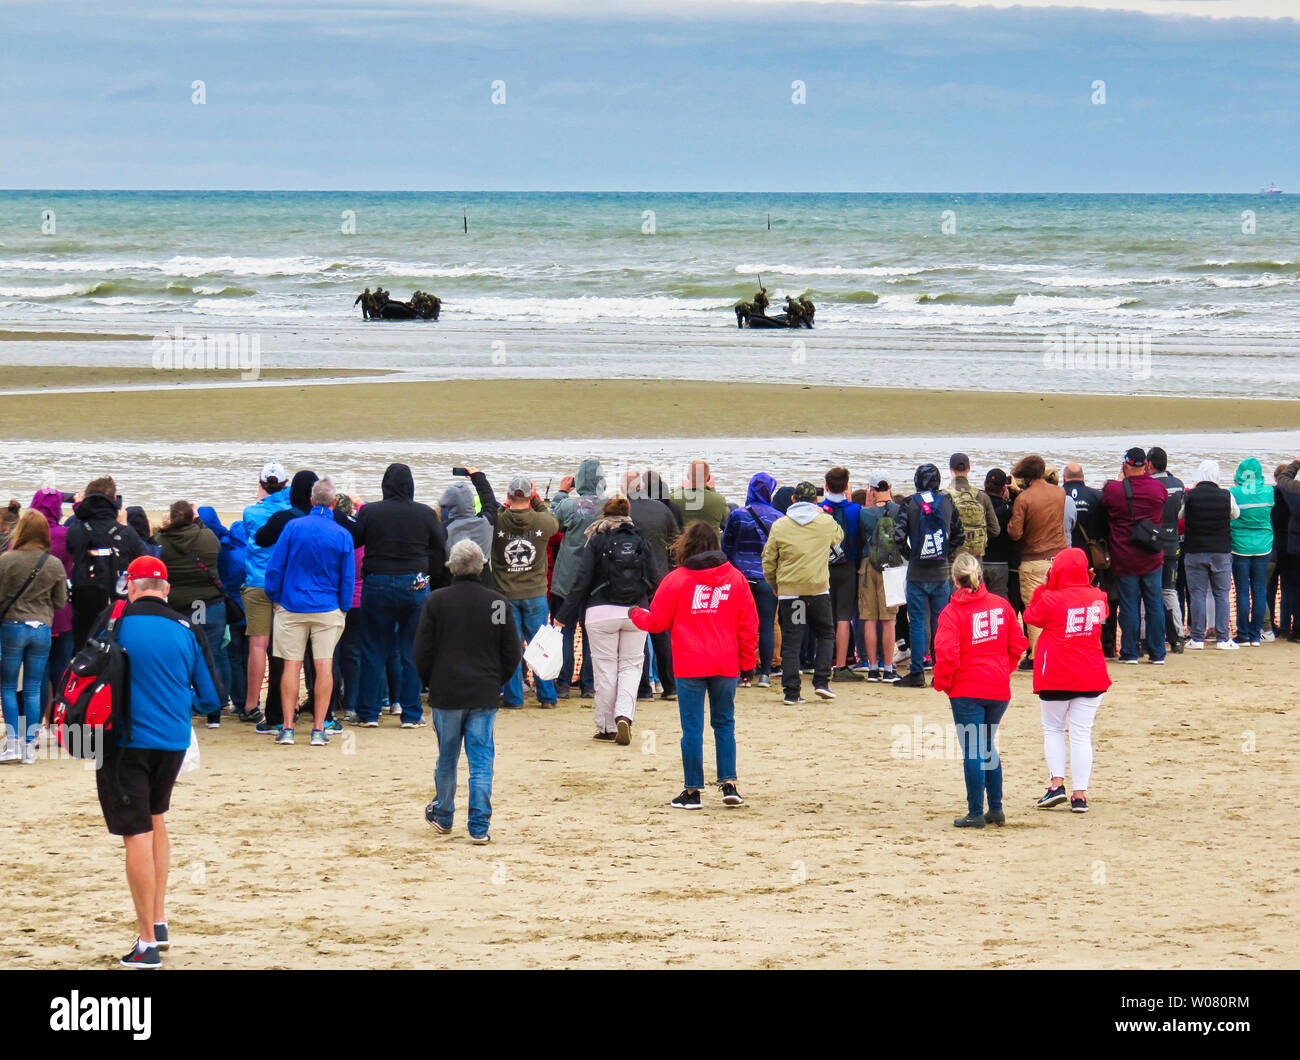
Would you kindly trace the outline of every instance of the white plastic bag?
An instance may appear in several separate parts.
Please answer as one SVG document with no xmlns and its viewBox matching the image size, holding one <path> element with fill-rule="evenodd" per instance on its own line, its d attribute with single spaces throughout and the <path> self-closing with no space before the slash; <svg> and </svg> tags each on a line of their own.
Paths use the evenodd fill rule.
<svg viewBox="0 0 1300 1060">
<path fill-rule="evenodd" d="M 191 741 L 178 773 L 183 774 L 196 771 L 200 768 L 200 751 L 196 731 L 191 728 Z"/>
<path fill-rule="evenodd" d="M 882 573 L 886 606 L 891 607 L 906 605 L 906 591 L 907 565 L 899 565 L 885 568 Z"/>
<path fill-rule="evenodd" d="M 524 659 L 537 679 L 550 681 L 558 677 L 563 665 L 563 637 L 560 628 L 549 624 L 541 627 L 530 641 L 524 653 Z"/>
</svg>

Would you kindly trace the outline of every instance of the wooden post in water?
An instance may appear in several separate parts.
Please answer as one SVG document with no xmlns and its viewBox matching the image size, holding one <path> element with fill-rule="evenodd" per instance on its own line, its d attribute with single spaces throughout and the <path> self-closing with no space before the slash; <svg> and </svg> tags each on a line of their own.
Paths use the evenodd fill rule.
<svg viewBox="0 0 1300 1060">
<path fill-rule="evenodd" d="M 463 219 L 464 233 L 467 234 L 468 233 L 467 208 L 463 208 Z"/>
<path fill-rule="evenodd" d="M 770 212 L 768 212 L 767 217 L 767 230 L 770 231 L 771 227 L 770 216 Z"/>
</svg>

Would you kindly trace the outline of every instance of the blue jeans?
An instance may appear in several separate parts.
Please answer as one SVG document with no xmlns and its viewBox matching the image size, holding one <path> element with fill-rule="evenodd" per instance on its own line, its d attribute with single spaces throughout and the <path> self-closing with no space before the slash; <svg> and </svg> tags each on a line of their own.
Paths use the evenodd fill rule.
<svg viewBox="0 0 1300 1060">
<path fill-rule="evenodd" d="M 926 654 L 929 628 L 937 621 L 938 614 L 948 603 L 951 590 L 950 582 L 946 580 L 940 582 L 921 582 L 907 581 L 906 592 L 909 625 L 908 644 L 910 652 L 909 673 L 924 674 L 924 658 Z"/>
<path fill-rule="evenodd" d="M 1166 653 L 1164 609 L 1162 593 L 1162 567 L 1143 575 L 1121 575 L 1116 578 L 1120 604 L 1119 621 L 1121 632 L 1120 658 L 1134 661 L 1140 657 L 1139 634 L 1141 620 L 1139 604 L 1146 613 L 1146 646 L 1152 660 L 1164 660 Z"/>
<path fill-rule="evenodd" d="M 60 683 L 63 675 L 75 654 L 75 637 L 71 631 L 52 636 L 46 672 L 45 702 L 50 701 L 50 697 L 62 691 Z"/>
<path fill-rule="evenodd" d="M 549 617 L 548 605 L 545 596 L 527 599 L 509 601 L 516 628 L 524 640 L 531 640 L 540 628 L 547 624 Z M 504 691 L 505 702 L 512 706 L 521 706 L 524 700 L 522 661 L 506 685 Z M 554 705 L 558 702 L 554 681 L 536 679 L 536 692 L 539 702 Z"/>
<path fill-rule="evenodd" d="M 1234 554 L 1232 558 L 1233 578 L 1236 588 L 1238 637 L 1253 642 L 1259 642 L 1268 613 L 1268 602 L 1266 590 L 1270 555 L 1248 556 Z"/>
<path fill-rule="evenodd" d="M 246 699 L 249 644 L 246 635 L 246 624 L 242 622 L 229 625 L 230 639 L 225 651 L 231 677 L 230 684 L 230 699 L 236 709 L 242 712 Z"/>
<path fill-rule="evenodd" d="M 32 627 L 23 622 L 4 621 L 0 626 L 0 695 L 8 737 L 16 738 L 20 732 L 27 741 L 34 740 L 40 726 L 42 691 L 51 643 L 51 627 L 43 624 Z M 18 683 L 20 667 L 23 673 L 22 705 L 19 704 Z M 19 721 L 20 712 L 24 720 L 21 727 Z"/>
<path fill-rule="evenodd" d="M 229 658 L 222 643 L 227 625 L 226 606 L 224 599 L 218 599 L 214 601 L 206 601 L 204 609 L 205 622 L 199 626 L 205 637 L 208 649 L 213 661 L 213 670 L 211 674 L 217 693 L 218 701 L 223 707 L 228 697 L 231 683 L 231 675 Z M 219 710 L 209 718 L 220 719 Z"/>
<path fill-rule="evenodd" d="M 365 577 L 362 592 L 362 669 L 357 714 L 361 721 L 376 721 L 387 680 L 387 664 L 395 645 L 400 654 L 401 672 L 400 693 L 403 723 L 420 721 L 423 714 L 420 699 L 421 684 L 412 660 L 413 641 L 421 609 L 429 591 L 427 587 L 415 589 L 416 573 L 402 574 L 372 574 Z"/>
<path fill-rule="evenodd" d="M 1189 637 L 1195 642 L 1203 642 L 1206 630 L 1207 614 L 1206 599 L 1208 590 L 1213 593 L 1215 608 L 1215 632 L 1219 643 L 1228 640 L 1230 636 L 1229 604 L 1231 557 L 1229 553 L 1193 553 L 1183 557 L 1188 589 L 1188 621 Z"/>
<path fill-rule="evenodd" d="M 714 676 L 701 678 L 677 677 L 677 692 L 682 735 L 680 744 L 686 788 L 698 790 L 703 787 L 703 729 L 705 696 L 707 692 L 715 745 L 716 779 L 720 782 L 736 780 L 736 749 L 734 729 L 735 697 L 737 678 Z"/>
<path fill-rule="evenodd" d="M 963 752 L 963 767 L 969 814 L 984 814 L 985 793 L 989 811 L 1002 810 L 1003 778 L 1001 760 L 994 743 L 998 726 L 1010 702 L 953 696 L 950 702 L 959 743 Z"/>
<path fill-rule="evenodd" d="M 497 709 L 491 708 L 466 710 L 432 709 L 432 715 L 439 746 L 435 778 L 436 788 L 434 818 L 445 829 L 453 826 L 457 772 L 462 744 L 469 764 L 469 810 L 468 825 L 471 836 L 480 838 L 488 834 L 491 812 L 491 792 L 493 776 L 494 752 L 493 732 Z"/>
<path fill-rule="evenodd" d="M 336 649 L 334 657 L 334 666 L 336 686 L 335 692 L 340 708 L 345 712 L 355 713 L 359 699 L 359 690 L 363 650 L 362 621 L 360 608 L 352 608 L 346 613 L 344 630 Z"/>
<path fill-rule="evenodd" d="M 748 583 L 753 594 L 758 615 L 758 650 L 757 673 L 762 676 L 771 676 L 771 666 L 775 651 L 775 627 L 778 605 L 777 597 L 765 579 L 751 579 Z"/>
</svg>

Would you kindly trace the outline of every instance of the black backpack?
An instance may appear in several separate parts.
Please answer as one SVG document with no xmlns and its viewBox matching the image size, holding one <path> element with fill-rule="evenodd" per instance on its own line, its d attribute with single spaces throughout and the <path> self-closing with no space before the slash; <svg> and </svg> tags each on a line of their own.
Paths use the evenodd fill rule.
<svg viewBox="0 0 1300 1060">
<path fill-rule="evenodd" d="M 60 746 L 74 758 L 92 758 L 124 743 L 130 736 L 129 658 L 117 638 L 118 628 L 126 603 L 119 600 L 113 607 L 107 626 L 101 636 L 92 636 L 76 655 L 61 679 L 61 689 L 53 703 L 53 729 Z"/>
<path fill-rule="evenodd" d="M 95 523 L 82 521 L 81 526 L 86 536 L 85 548 L 75 562 L 72 573 L 72 582 L 75 588 L 97 588 L 109 597 L 123 595 L 117 585 L 123 566 L 121 562 L 124 544 L 121 524 L 115 523 L 106 529 L 103 522 Z"/>
<path fill-rule="evenodd" d="M 596 588 L 603 589 L 607 600 L 614 604 L 630 606 L 636 604 L 650 593 L 652 589 L 645 576 L 646 543 L 639 533 L 631 527 L 621 527 L 608 534 L 598 558 L 598 570 L 602 580 Z"/>
</svg>

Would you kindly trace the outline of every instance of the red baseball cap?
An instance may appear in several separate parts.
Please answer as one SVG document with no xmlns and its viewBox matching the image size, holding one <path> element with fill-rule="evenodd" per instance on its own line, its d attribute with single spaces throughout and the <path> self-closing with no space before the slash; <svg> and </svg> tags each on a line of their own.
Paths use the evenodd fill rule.
<svg viewBox="0 0 1300 1060">
<path fill-rule="evenodd" d="M 168 573 L 166 566 L 160 559 L 150 556 L 141 556 L 133 560 L 127 568 L 127 580 L 146 579 L 168 580 Z"/>
</svg>

